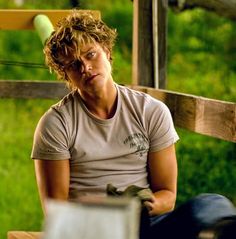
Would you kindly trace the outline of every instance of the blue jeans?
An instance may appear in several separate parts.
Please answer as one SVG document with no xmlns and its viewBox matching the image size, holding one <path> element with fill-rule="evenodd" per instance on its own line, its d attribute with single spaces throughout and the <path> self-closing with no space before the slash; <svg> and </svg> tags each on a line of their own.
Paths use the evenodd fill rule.
<svg viewBox="0 0 236 239">
<path fill-rule="evenodd" d="M 187 239 L 196 239 L 200 231 L 207 228 L 211 226 L 219 220 L 225 217 L 234 216 L 236 215 L 236 209 L 232 203 L 225 197 L 221 195 L 217 194 L 201 194 L 193 198 L 188 201 L 171 212 L 162 215 L 149 218 L 148 227 L 147 222 L 143 229 L 141 224 L 141 228 L 140 239 L 172 239 L 176 238 Z M 140 219 L 143 221 L 141 223 L 143 223 L 144 219 Z"/>
</svg>

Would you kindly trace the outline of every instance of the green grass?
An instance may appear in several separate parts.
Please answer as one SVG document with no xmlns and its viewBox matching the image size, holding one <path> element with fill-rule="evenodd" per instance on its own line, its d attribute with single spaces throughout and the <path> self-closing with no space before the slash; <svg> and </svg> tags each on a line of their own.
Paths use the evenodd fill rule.
<svg viewBox="0 0 236 239">
<path fill-rule="evenodd" d="M 1 224 L 0 231 L 0 238 L 6 238 L 7 231 L 12 230 L 38 230 L 41 228 L 42 218 L 42 213 L 39 200 L 35 178 L 33 162 L 30 158 L 31 149 L 34 129 L 39 118 L 47 108 L 54 102 L 50 100 L 5 100 L 1 99 L 0 104 L 0 116 L 1 114 L 0 129 L 1 140 L 0 149 L 0 187 L 1 191 L 0 204 L 0 220 Z"/>
<path fill-rule="evenodd" d="M 182 203 L 189 198 L 201 193 L 218 193 L 226 196 L 232 200 L 236 204 L 236 193 L 235 189 L 236 175 L 236 148 L 234 143 L 194 133 L 178 128 L 177 130 L 181 139 L 177 144 L 177 153 L 179 173 L 178 184 L 178 203 Z"/>
</svg>

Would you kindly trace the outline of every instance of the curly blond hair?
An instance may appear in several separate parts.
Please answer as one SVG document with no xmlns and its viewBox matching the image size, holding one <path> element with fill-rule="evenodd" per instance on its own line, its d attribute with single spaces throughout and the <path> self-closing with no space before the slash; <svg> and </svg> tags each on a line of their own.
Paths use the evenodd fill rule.
<svg viewBox="0 0 236 239">
<path fill-rule="evenodd" d="M 58 79 L 62 80 L 66 80 L 69 86 L 71 84 L 64 70 L 63 63 L 61 59 L 66 58 L 69 53 L 74 52 L 75 55 L 79 55 L 80 51 L 80 46 L 90 42 L 99 43 L 105 50 L 105 48 L 109 50 L 112 56 L 112 51 L 115 41 L 117 34 L 116 30 L 110 28 L 101 20 L 95 19 L 89 12 L 85 13 L 82 13 L 74 9 L 69 15 L 58 22 L 54 30 L 51 35 L 47 40 L 44 47 L 45 61 L 51 72 L 55 72 Z M 111 56 L 110 61 L 113 61 Z"/>
</svg>

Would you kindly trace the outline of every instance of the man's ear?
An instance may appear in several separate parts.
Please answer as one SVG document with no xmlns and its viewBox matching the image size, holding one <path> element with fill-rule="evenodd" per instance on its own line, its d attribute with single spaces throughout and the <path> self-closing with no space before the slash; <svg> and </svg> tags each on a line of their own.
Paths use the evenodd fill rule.
<svg viewBox="0 0 236 239">
<path fill-rule="evenodd" d="M 103 48 L 105 53 L 106 53 L 107 57 L 108 60 L 111 61 L 111 54 L 108 48 L 105 47 Z"/>
</svg>

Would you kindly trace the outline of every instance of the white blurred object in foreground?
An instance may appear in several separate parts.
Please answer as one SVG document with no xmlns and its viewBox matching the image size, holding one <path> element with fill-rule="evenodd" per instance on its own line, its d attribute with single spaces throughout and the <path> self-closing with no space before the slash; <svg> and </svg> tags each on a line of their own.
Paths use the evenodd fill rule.
<svg viewBox="0 0 236 239">
<path fill-rule="evenodd" d="M 116 198 L 111 197 L 106 198 L 94 197 L 86 197 L 78 202 L 70 202 L 48 201 L 47 208 L 47 216 L 44 227 L 43 239 L 112 239 L 138 239 L 140 218 L 140 203 L 136 199 L 120 198 L 122 197 Z"/>
</svg>

